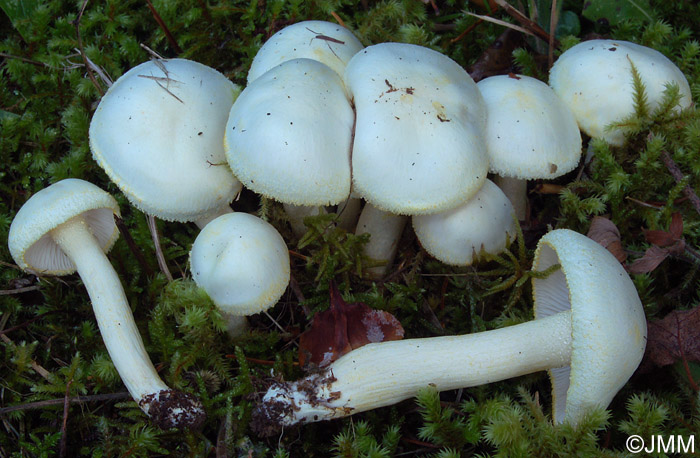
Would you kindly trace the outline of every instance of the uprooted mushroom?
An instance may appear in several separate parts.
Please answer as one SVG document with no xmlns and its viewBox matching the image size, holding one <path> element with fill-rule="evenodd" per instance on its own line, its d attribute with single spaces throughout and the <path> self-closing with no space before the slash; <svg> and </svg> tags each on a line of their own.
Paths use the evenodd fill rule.
<svg viewBox="0 0 700 458">
<path fill-rule="evenodd" d="M 270 434 L 284 426 L 333 419 L 396 403 L 416 395 L 419 389 L 433 384 L 439 391 L 480 385 L 548 369 L 552 383 L 553 421 L 576 423 L 593 407 L 606 407 L 637 367 L 643 355 L 646 341 L 646 323 L 643 308 L 633 283 L 617 260 L 601 246 L 584 236 L 564 229 L 550 232 L 540 240 L 533 265 L 533 271 L 547 273 L 533 277 L 535 320 L 504 328 L 467 335 L 405 340 L 370 344 L 346 354 L 322 371 L 295 382 L 274 383 L 268 390 L 254 413 L 253 425 L 261 434 Z"/>
</svg>

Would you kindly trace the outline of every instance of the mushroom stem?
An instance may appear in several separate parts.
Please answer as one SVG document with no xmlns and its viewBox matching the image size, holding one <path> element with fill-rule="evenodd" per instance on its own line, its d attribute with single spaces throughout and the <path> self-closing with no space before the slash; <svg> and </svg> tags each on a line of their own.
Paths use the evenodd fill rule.
<svg viewBox="0 0 700 458">
<path fill-rule="evenodd" d="M 381 265 L 367 269 L 366 270 L 368 276 L 373 279 L 379 279 L 383 277 L 392 263 L 398 247 L 398 243 L 408 218 L 407 216 L 393 214 L 379 209 L 367 202 L 360 215 L 357 225 L 356 234 L 361 235 L 367 233 L 371 235 L 369 242 L 365 245 L 364 254 L 373 261 L 381 263 Z"/>
<path fill-rule="evenodd" d="M 362 199 L 350 196 L 347 200 L 338 204 L 336 211 L 338 215 L 338 227 L 342 228 L 349 232 L 353 232 L 355 229 L 361 209 L 362 203 Z"/>
<path fill-rule="evenodd" d="M 297 205 L 284 203 L 283 206 L 289 219 L 292 230 L 295 236 L 300 238 L 302 236 L 306 233 L 307 229 L 303 221 L 305 217 L 318 215 L 325 212 L 324 207 L 316 206 Z"/>
<path fill-rule="evenodd" d="M 82 217 L 78 216 L 71 219 L 52 230 L 49 234 L 75 265 L 91 299 L 93 309 L 103 340 L 116 369 L 129 392 L 143 410 L 156 424 L 165 429 L 175 427 L 197 427 L 204 421 L 205 413 L 200 402 L 191 395 L 170 389 L 159 377 L 145 349 L 121 283 L 112 266 Z"/>
<path fill-rule="evenodd" d="M 527 180 L 497 175 L 494 175 L 493 180 L 508 198 L 511 202 L 516 215 L 519 221 L 523 221 L 526 219 L 527 211 Z"/>
<path fill-rule="evenodd" d="M 298 381 L 273 384 L 263 398 L 262 403 L 254 412 L 254 426 L 260 433 L 269 434 L 284 426 L 336 418 L 396 403 L 415 396 L 420 388 L 432 385 L 440 391 L 482 385 L 547 369 L 566 366 L 570 363 L 572 338 L 570 310 L 539 319 L 504 328 L 467 335 L 402 340 L 369 344 L 344 355 L 323 371 Z"/>
</svg>

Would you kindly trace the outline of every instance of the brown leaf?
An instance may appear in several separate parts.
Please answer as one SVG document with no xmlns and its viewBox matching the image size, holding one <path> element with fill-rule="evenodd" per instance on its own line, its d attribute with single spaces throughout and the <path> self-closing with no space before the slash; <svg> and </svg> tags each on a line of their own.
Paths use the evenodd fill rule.
<svg viewBox="0 0 700 458">
<path fill-rule="evenodd" d="M 680 213 L 676 212 L 672 214 L 672 219 L 669 227 L 669 231 L 655 230 L 644 230 L 644 235 L 648 242 L 661 247 L 668 247 L 681 241 L 683 229 L 683 221 Z"/>
<path fill-rule="evenodd" d="M 475 82 L 490 76 L 511 73 L 513 64 L 512 53 L 515 49 L 523 46 L 523 39 L 520 33 L 510 29 L 507 29 L 487 48 L 472 66 L 468 68 L 469 73 Z"/>
<path fill-rule="evenodd" d="M 622 246 L 620 233 L 618 229 L 612 221 L 606 218 L 598 216 L 595 216 L 592 221 L 587 236 L 607 249 L 613 254 L 618 261 L 622 263 L 628 258 Z"/>
<path fill-rule="evenodd" d="M 672 245 L 678 241 L 670 232 L 659 230 L 643 230 L 646 240 L 650 243 L 659 247 L 666 247 Z"/>
<path fill-rule="evenodd" d="M 682 215 L 678 212 L 673 212 L 671 222 L 669 227 L 669 231 L 676 240 L 680 240 L 682 238 L 683 228 L 683 222 Z"/>
<path fill-rule="evenodd" d="M 695 361 L 700 361 L 700 308 L 696 307 L 690 310 L 678 310 L 670 313 L 661 320 L 649 323 L 648 328 L 647 355 L 654 364 L 660 367 L 671 364 L 678 360 Z"/>
<path fill-rule="evenodd" d="M 334 282 L 330 283 L 330 305 L 328 310 L 319 313 L 315 316 L 310 329 L 301 334 L 299 345 L 299 361 L 302 366 L 313 365 L 320 367 L 325 367 L 346 353 L 369 343 L 403 339 L 404 331 L 399 321 L 391 313 L 372 309 L 363 303 L 346 303 L 342 298 Z"/>
<path fill-rule="evenodd" d="M 637 259 L 627 267 L 628 273 L 637 274 L 648 273 L 652 271 L 668 257 L 669 253 L 669 249 L 665 248 L 661 248 L 653 244 L 651 247 L 647 249 L 645 253 L 641 258 Z"/>
</svg>

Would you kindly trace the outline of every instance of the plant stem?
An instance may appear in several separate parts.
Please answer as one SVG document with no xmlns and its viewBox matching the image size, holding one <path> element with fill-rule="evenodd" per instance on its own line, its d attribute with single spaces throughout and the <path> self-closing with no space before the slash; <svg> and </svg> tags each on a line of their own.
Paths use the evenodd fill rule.
<svg viewBox="0 0 700 458">
<path fill-rule="evenodd" d="M 678 165 L 673 160 L 667 151 L 661 151 L 661 158 L 672 176 L 677 183 L 680 183 L 684 178 L 684 176 Z M 687 185 L 683 190 L 684 194 L 686 195 L 698 214 L 700 214 L 700 199 L 691 186 Z"/>
</svg>

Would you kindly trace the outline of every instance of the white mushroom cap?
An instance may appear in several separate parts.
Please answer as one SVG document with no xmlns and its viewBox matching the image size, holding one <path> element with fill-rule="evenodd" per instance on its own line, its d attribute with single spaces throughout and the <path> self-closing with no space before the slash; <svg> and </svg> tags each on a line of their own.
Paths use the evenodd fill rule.
<svg viewBox="0 0 700 458">
<path fill-rule="evenodd" d="M 90 143 L 94 158 L 132 203 L 142 211 L 166 220 L 191 221 L 202 218 L 232 201 L 241 188 L 226 163 L 222 144 L 226 119 L 239 89 L 220 73 L 204 65 L 184 59 L 148 61 L 131 69 L 114 83 L 101 100 L 90 124 Z"/>
<path fill-rule="evenodd" d="M 319 61 L 329 67 L 342 77 L 345 67 L 352 56 L 363 48 L 362 44 L 349 30 L 337 24 L 323 21 L 303 21 L 286 27 L 280 30 L 267 40 L 255 56 L 248 74 L 248 80 L 249 84 L 266 72 L 285 61 L 297 58 L 307 58 Z"/>
<path fill-rule="evenodd" d="M 282 202 L 298 205 L 334 205 L 346 199 L 350 192 L 351 179 L 350 154 L 354 114 L 340 78 L 326 65 L 312 59 L 294 59 L 285 62 L 267 72 L 251 83 L 241 94 L 231 109 L 224 140 L 227 159 L 233 172 L 246 187 L 258 193 Z"/>
<path fill-rule="evenodd" d="M 464 204 L 456 208 L 430 215 L 415 215 L 412 219 L 414 230 L 422 247 L 431 255 L 444 263 L 461 266 L 469 265 L 478 260 L 482 252 L 496 254 L 501 253 L 515 236 L 516 230 L 512 204 L 499 187 L 487 179 L 477 193 Z"/>
<path fill-rule="evenodd" d="M 206 291 L 214 303 L 224 312 L 234 315 L 249 315 L 263 311 L 275 305 L 284 292 L 290 280 L 290 266 L 288 250 L 284 240 L 274 227 L 261 219 L 247 213 L 232 213 L 218 217 L 205 226 L 196 238 L 190 253 L 191 268 L 194 281 Z"/>
<path fill-rule="evenodd" d="M 649 105 L 652 110 L 657 108 L 662 98 L 663 91 L 668 83 L 677 83 L 682 97 L 677 108 L 684 108 L 690 106 L 692 98 L 688 83 L 683 73 L 666 57 L 658 51 L 630 42 L 618 40 L 591 40 L 580 43 L 566 51 L 560 56 L 551 69 L 549 83 L 557 94 L 572 110 L 582 131 L 594 138 L 602 138 L 614 145 L 622 145 L 624 141 L 624 133 L 619 129 L 608 131 L 606 127 L 634 113 L 632 72 L 630 61 L 634 64 L 644 84 Z"/>
<path fill-rule="evenodd" d="M 543 279 L 533 279 L 533 294 L 535 302 L 535 318 L 540 319 L 571 309 L 572 350 L 570 367 L 549 370 L 553 386 L 553 409 L 555 422 L 567 421 L 576 423 L 585 412 L 596 406 L 606 407 L 636 369 L 644 353 L 646 342 L 646 321 L 643 307 L 633 284 L 625 270 L 609 251 L 589 238 L 569 230 L 555 230 L 543 236 L 538 245 L 532 270 L 542 271 L 559 262 L 561 268 Z"/>
<path fill-rule="evenodd" d="M 91 183 L 77 179 L 66 179 L 56 183 L 36 194 L 26 202 L 13 221 L 9 232 L 8 243 L 11 254 L 21 269 L 40 274 L 63 275 L 75 272 L 76 266 L 50 236 L 50 231 L 76 216 L 82 216 L 100 246 L 105 253 L 109 251 L 119 235 L 113 215 L 120 215 L 117 202 L 111 195 Z"/>
<path fill-rule="evenodd" d="M 483 100 L 475 84 L 464 69 L 446 56 L 424 47 L 397 43 L 383 43 L 366 48 L 355 55 L 348 64 L 344 78 L 346 85 L 354 100 L 357 115 L 352 159 L 354 188 L 378 209 L 401 214 L 428 214 L 452 208 L 464 202 L 477 191 L 486 178 L 488 160 L 482 135 L 486 115 Z"/>
<path fill-rule="evenodd" d="M 548 85 L 536 79 L 525 76 L 498 75 L 481 80 L 477 85 L 485 101 L 487 113 L 486 142 L 490 164 L 490 171 L 499 175 L 522 179 L 554 178 L 569 172 L 578 164 L 582 149 L 582 140 L 576 120 L 572 112 L 556 95 Z"/>
</svg>

